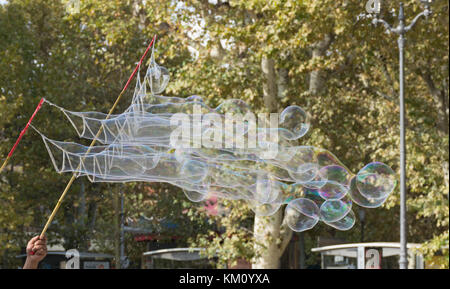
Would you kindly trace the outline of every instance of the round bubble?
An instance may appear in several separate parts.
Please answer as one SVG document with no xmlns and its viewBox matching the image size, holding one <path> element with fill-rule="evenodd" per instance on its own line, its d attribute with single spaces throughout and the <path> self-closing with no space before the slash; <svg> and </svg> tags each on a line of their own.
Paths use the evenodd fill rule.
<svg viewBox="0 0 450 289">
<path fill-rule="evenodd" d="M 322 198 L 326 200 L 338 200 L 344 197 L 348 192 L 348 187 L 345 186 L 337 182 L 333 181 L 327 181 L 323 183 L 323 185 L 319 188 L 319 192 Z"/>
<path fill-rule="evenodd" d="M 324 186 L 327 182 L 326 180 L 322 180 L 320 176 L 316 176 L 313 180 L 307 182 L 301 183 L 305 188 L 314 189 L 319 189 Z"/>
<path fill-rule="evenodd" d="M 319 219 L 319 209 L 316 204 L 312 201 L 308 199 L 302 198 L 291 200 L 286 207 L 285 212 L 285 217 L 287 224 L 293 231 L 300 232 L 308 230 L 314 227 L 318 223 Z"/>
<path fill-rule="evenodd" d="M 308 199 L 312 201 L 320 208 L 320 207 L 325 201 L 320 195 L 319 191 L 318 189 L 304 188 L 302 194 L 302 198 Z"/>
<path fill-rule="evenodd" d="M 337 165 L 330 165 L 324 167 L 319 170 L 319 174 L 322 180 L 326 180 L 322 186 L 320 187 L 319 191 L 322 197 L 327 200 L 337 200 L 342 198 L 346 195 L 348 191 L 348 187 L 347 185 L 349 181 L 350 175 L 348 171 L 342 167 Z"/>
<path fill-rule="evenodd" d="M 350 199 L 348 197 L 338 200 L 327 200 L 321 205 L 320 209 L 320 213 L 321 219 L 325 222 L 330 223 L 335 222 L 345 217 L 352 207 L 352 203 Z"/>
<path fill-rule="evenodd" d="M 350 178 L 350 174 L 346 169 L 341 166 L 337 165 L 330 165 L 322 167 L 319 171 L 319 175 L 325 180 L 336 182 L 343 185 L 348 185 Z"/>
<path fill-rule="evenodd" d="M 394 171 L 388 166 L 382 163 L 378 162 L 374 162 L 368 164 L 359 171 L 356 177 L 356 185 L 360 193 L 367 198 L 372 199 L 384 199 L 394 190 L 397 183 L 396 177 Z"/>
<path fill-rule="evenodd" d="M 344 216 L 344 217 L 337 221 L 333 222 L 326 222 L 326 224 L 331 226 L 339 230 L 344 231 L 351 229 L 354 226 L 356 219 L 354 212 L 351 210 L 350 210 L 347 215 Z"/>
<path fill-rule="evenodd" d="M 310 118 L 308 114 L 304 110 L 298 106 L 290 106 L 284 109 L 280 115 L 279 123 L 280 131 L 280 135 L 284 138 L 290 140 L 294 140 L 299 138 L 305 135 L 309 129 L 310 125 Z"/>
<path fill-rule="evenodd" d="M 356 181 L 356 176 L 351 179 L 350 186 L 348 193 L 348 195 L 352 200 L 355 203 L 360 206 L 368 208 L 375 208 L 379 207 L 386 201 L 387 197 L 383 198 L 375 199 L 371 198 L 367 198 L 359 192 L 359 189 L 357 188 Z"/>
</svg>

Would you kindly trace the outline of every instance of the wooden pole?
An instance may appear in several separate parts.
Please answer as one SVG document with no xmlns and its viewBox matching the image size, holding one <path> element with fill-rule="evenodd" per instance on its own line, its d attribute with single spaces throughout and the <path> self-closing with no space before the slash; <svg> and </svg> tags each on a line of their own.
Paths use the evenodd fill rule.
<svg viewBox="0 0 450 289">
<path fill-rule="evenodd" d="M 72 176 L 61 195 L 55 207 L 47 221 L 39 237 L 44 237 L 45 234 L 49 226 L 53 220 L 56 214 L 59 209 L 64 198 L 77 176 L 76 171 Z M 117 98 L 115 102 L 109 111 L 105 119 L 107 120 L 115 109 L 121 98 L 125 92 L 129 85 L 132 79 L 135 75 L 137 71 L 151 47 L 156 39 L 156 35 L 155 35 L 140 60 L 138 64 L 129 78 L 125 86 Z M 92 148 L 95 144 L 97 139 L 101 133 L 103 127 L 100 127 L 99 131 L 94 138 L 85 154 L 85 157 L 90 152 Z M 81 165 L 81 161 L 78 167 L 78 169 Z"/>
</svg>

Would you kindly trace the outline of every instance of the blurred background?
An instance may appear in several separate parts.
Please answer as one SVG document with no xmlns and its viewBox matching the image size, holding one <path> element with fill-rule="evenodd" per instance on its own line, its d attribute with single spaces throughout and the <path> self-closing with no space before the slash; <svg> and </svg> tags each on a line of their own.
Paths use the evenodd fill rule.
<svg viewBox="0 0 450 289">
<path fill-rule="evenodd" d="M 382 26 L 373 26 L 365 14 L 366 1 L 296 0 L 201 1 L 103 0 L 0 0 L 0 154 L 3 161 L 41 97 L 72 111 L 108 111 L 152 38 L 156 34 L 155 60 L 169 69 L 172 78 L 164 95 L 184 97 L 196 94 L 203 96 L 209 106 L 214 107 L 226 99 L 237 98 L 248 102 L 256 112 L 268 111 L 277 112 L 290 105 L 299 105 L 312 116 L 312 129 L 298 144 L 319 146 L 331 151 L 355 173 L 371 161 L 382 161 L 399 173 L 398 78 L 398 52 L 396 35 L 388 35 Z M 254 212 L 243 202 L 212 198 L 200 203 L 190 202 L 179 188 L 161 183 L 91 183 L 83 177 L 76 180 L 48 232 L 49 256 L 39 265 L 43 268 L 64 268 L 66 250 L 78 249 L 84 268 L 256 268 L 262 244 L 281 244 L 273 253 L 273 266 L 283 268 L 356 267 L 355 257 L 338 254 L 331 261 L 321 248 L 334 245 L 372 242 L 367 248 L 389 248 L 396 245 L 378 245 L 374 242 L 399 243 L 399 187 L 381 208 L 369 210 L 356 208 L 357 224 L 349 231 L 341 232 L 323 224 L 303 233 L 285 233 L 279 224 L 275 234 L 262 236 L 256 232 Z M 426 268 L 448 268 L 449 208 L 448 164 L 449 160 L 449 59 L 449 1 L 439 0 L 432 5 L 433 15 L 419 23 L 407 35 L 405 58 L 405 76 L 407 167 L 408 240 Z M 0 178 L 0 268 L 22 267 L 27 240 L 40 232 L 70 177 L 56 173 L 39 135 L 29 130 Z M 80 142 L 69 123 L 52 107 L 44 106 L 32 123 L 52 139 Z M 382 16 L 391 23 L 396 23 L 399 1 L 381 1 Z M 418 0 L 404 0 L 407 21 L 423 9 Z M 121 112 L 130 103 L 133 89 L 129 89 L 115 112 Z M 395 254 L 382 261 L 382 268 L 396 268 L 398 260 Z"/>
</svg>

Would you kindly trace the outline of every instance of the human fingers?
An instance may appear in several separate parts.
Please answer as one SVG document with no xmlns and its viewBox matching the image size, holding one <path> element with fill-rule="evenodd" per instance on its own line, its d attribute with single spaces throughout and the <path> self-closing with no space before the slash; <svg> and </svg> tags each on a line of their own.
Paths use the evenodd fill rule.
<svg viewBox="0 0 450 289">
<path fill-rule="evenodd" d="M 32 251 L 37 252 L 39 250 L 45 250 L 47 249 L 45 245 L 36 245 L 38 246 L 34 246 L 32 249 Z"/>
<path fill-rule="evenodd" d="M 46 241 L 42 240 L 37 240 L 34 244 L 35 246 L 40 245 L 46 245 Z"/>
<path fill-rule="evenodd" d="M 39 238 L 39 236 L 37 236 L 33 237 L 33 238 L 29 240 L 28 244 L 34 244 Z"/>
<path fill-rule="evenodd" d="M 42 249 L 40 249 L 36 251 L 35 254 L 35 255 L 40 256 L 46 255 L 46 250 Z"/>
</svg>

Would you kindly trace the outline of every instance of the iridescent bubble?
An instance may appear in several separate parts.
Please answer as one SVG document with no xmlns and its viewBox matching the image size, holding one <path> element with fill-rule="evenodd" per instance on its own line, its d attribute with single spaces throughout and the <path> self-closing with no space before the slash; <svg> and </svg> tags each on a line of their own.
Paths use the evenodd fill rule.
<svg viewBox="0 0 450 289">
<path fill-rule="evenodd" d="M 332 181 L 336 182 L 343 185 L 347 185 L 349 182 L 350 178 L 350 174 L 346 169 L 341 166 L 337 165 L 327 165 L 329 166 L 322 167 L 319 171 L 320 176 L 325 180 Z"/>
<path fill-rule="evenodd" d="M 374 162 L 368 164 L 359 171 L 356 177 L 356 185 L 360 193 L 367 198 L 372 199 L 384 199 L 394 190 L 397 183 L 396 177 L 394 171 L 388 166 L 382 163 L 378 162 Z"/>
<path fill-rule="evenodd" d="M 326 224 L 331 226 L 339 230 L 344 231 L 351 229 L 354 225 L 356 220 L 354 212 L 351 210 L 347 213 L 348 214 L 339 220 L 334 222 L 325 222 Z"/>
<path fill-rule="evenodd" d="M 260 116 L 256 118 L 248 104 L 238 99 L 225 100 L 215 108 L 211 107 L 196 95 L 185 98 L 160 95 L 167 86 L 169 75 L 167 69 L 155 63 L 153 52 L 150 65 L 142 81 L 138 70 L 136 87 L 130 106 L 122 113 L 112 115 L 99 112 L 75 112 L 66 110 L 54 104 L 69 120 L 80 137 L 96 141 L 97 145 L 89 147 L 71 142 L 61 142 L 49 139 L 40 133 L 57 173 L 70 172 L 80 176 L 87 176 L 92 182 L 163 182 L 179 187 L 191 201 L 198 202 L 210 197 L 245 201 L 257 216 L 269 216 L 278 211 L 282 204 L 286 204 L 285 215 L 287 224 L 295 231 L 302 231 L 312 228 L 320 219 L 337 229 L 346 230 L 354 224 L 354 215 L 351 211 L 352 201 L 365 207 L 376 207 L 382 204 L 396 185 L 395 175 L 389 167 L 380 163 L 372 163 L 366 166 L 354 177 L 330 151 L 311 146 L 299 146 L 296 140 L 306 134 L 310 125 L 309 115 L 298 106 L 287 107 L 278 118 Z"/>
<path fill-rule="evenodd" d="M 281 193 L 283 196 L 284 203 L 287 204 L 291 201 L 296 198 L 302 197 L 303 195 L 304 187 L 301 185 L 303 184 L 295 183 L 294 184 L 284 185 L 282 188 Z"/>
<path fill-rule="evenodd" d="M 312 201 L 308 199 L 303 198 L 295 199 L 288 203 L 285 210 L 285 217 L 287 224 L 293 231 L 300 232 L 311 229 L 316 225 L 319 220 L 319 209 L 316 204 Z"/>
<path fill-rule="evenodd" d="M 322 179 L 319 175 L 315 175 L 317 176 L 312 180 L 307 182 L 301 183 L 305 188 L 312 189 L 316 189 L 318 190 L 324 186 L 327 182 L 327 181 Z"/>
<path fill-rule="evenodd" d="M 325 201 L 320 195 L 319 190 L 315 189 L 305 188 L 303 190 L 302 197 L 306 199 L 308 199 L 312 201 L 320 208 L 321 206 Z"/>
<path fill-rule="evenodd" d="M 386 201 L 387 197 L 383 198 L 375 199 L 371 198 L 367 198 L 360 193 L 359 190 L 356 185 L 356 176 L 351 179 L 350 186 L 348 194 L 349 196 L 352 200 L 354 202 L 360 206 L 368 208 L 374 208 L 379 207 Z"/>
<path fill-rule="evenodd" d="M 305 135 L 309 129 L 310 125 L 310 118 L 308 114 L 304 110 L 298 106 L 290 106 L 284 109 L 280 115 L 279 124 L 280 131 L 280 135 L 284 138 L 290 140 L 294 140 L 299 138 Z"/>
<path fill-rule="evenodd" d="M 348 187 L 334 181 L 327 181 L 319 188 L 319 192 L 322 198 L 326 200 L 338 200 L 344 197 L 348 192 Z"/>
<path fill-rule="evenodd" d="M 321 168 L 322 167 L 334 165 L 339 165 L 339 162 L 337 157 L 327 150 L 316 148 L 316 154 L 317 162 Z"/>
<path fill-rule="evenodd" d="M 348 197 L 338 200 L 327 200 L 321 205 L 320 210 L 320 214 L 321 218 L 324 222 L 331 223 L 335 222 L 343 218 L 350 211 L 352 207 L 352 203 L 350 199 Z"/>
<path fill-rule="evenodd" d="M 348 192 L 348 188 L 347 184 L 348 184 L 350 176 L 349 172 L 341 166 L 333 165 L 329 165 L 331 166 L 326 166 L 320 169 L 319 172 L 320 178 L 327 181 L 320 187 L 319 192 L 324 199 L 329 200 L 340 199 L 344 197 Z"/>
</svg>

